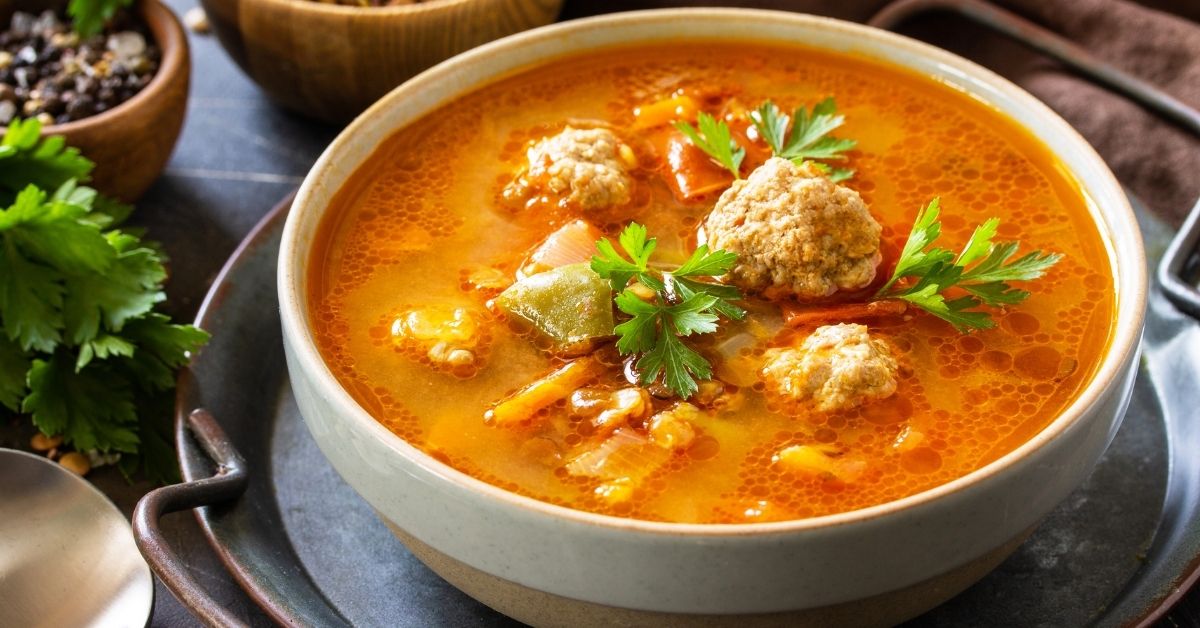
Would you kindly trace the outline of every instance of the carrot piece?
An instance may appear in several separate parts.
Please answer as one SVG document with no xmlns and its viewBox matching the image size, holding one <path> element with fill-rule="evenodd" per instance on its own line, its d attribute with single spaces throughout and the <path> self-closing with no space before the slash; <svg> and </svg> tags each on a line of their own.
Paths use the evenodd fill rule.
<svg viewBox="0 0 1200 628">
<path fill-rule="evenodd" d="M 564 398 L 599 374 L 602 367 L 594 358 L 586 357 L 569 362 L 551 373 L 529 384 L 507 398 L 495 404 L 484 416 L 486 422 L 498 425 L 511 425 L 531 417 L 540 410 Z"/>
<path fill-rule="evenodd" d="M 903 315 L 907 310 L 907 303 L 899 299 L 884 299 L 863 303 L 851 303 L 804 307 L 796 306 L 789 304 L 785 305 L 783 313 L 785 325 L 793 327 L 830 322 Z"/>
<path fill-rule="evenodd" d="M 520 271 L 522 275 L 528 276 L 570 264 L 589 262 L 596 251 L 596 242 L 604 235 L 596 228 L 583 220 L 576 220 L 566 224 L 549 235 L 530 256 Z"/>
<path fill-rule="evenodd" d="M 633 130 L 644 130 L 666 125 L 678 120 L 694 120 L 697 114 L 698 108 L 696 103 L 691 97 L 684 95 L 678 95 L 646 105 L 635 108 L 634 112 L 635 120 L 632 126 Z"/>
<path fill-rule="evenodd" d="M 667 163 L 671 175 L 668 179 L 668 183 L 677 198 L 685 202 L 727 188 L 733 180 L 732 175 L 726 170 L 712 162 L 708 155 L 694 145 L 680 133 L 674 133 L 667 137 L 666 146 Z"/>
</svg>

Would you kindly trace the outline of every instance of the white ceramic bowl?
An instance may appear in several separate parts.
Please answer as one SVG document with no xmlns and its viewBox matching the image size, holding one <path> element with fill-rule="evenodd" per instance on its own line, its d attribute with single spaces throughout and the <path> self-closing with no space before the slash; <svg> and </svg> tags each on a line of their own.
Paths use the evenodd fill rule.
<svg viewBox="0 0 1200 628">
<path fill-rule="evenodd" d="M 302 413 L 320 448 L 337 470 L 434 570 L 485 602 L 528 622 L 565 625 L 598 620 L 658 624 L 668 612 L 693 614 L 671 620 L 709 621 L 703 615 L 756 615 L 738 621 L 780 622 L 776 613 L 808 609 L 794 617 L 815 622 L 887 623 L 905 618 L 944 600 L 987 572 L 1087 476 L 1117 430 L 1128 401 L 1136 369 L 1147 288 L 1145 261 L 1138 225 L 1118 183 L 1090 146 L 1064 121 L 1028 93 L 980 66 L 923 43 L 860 25 L 797 14 L 746 10 L 699 9 L 626 13 L 566 23 L 513 36 L 453 58 L 398 87 L 353 122 L 327 149 L 305 180 L 288 219 L 279 261 L 279 296 L 290 377 Z M 333 195 L 384 139 L 431 110 L 505 73 L 553 58 L 618 44 L 659 43 L 682 38 L 792 43 L 874 57 L 931 76 L 1002 111 L 1041 138 L 1078 179 L 1109 249 L 1118 300 L 1114 339 L 1094 379 L 1071 406 L 1046 429 L 1013 452 L 960 479 L 901 500 L 847 513 L 788 522 L 734 525 L 676 524 L 629 520 L 571 510 L 507 492 L 442 465 L 382 427 L 342 389 L 318 353 L 309 326 L 305 291 L 307 259 L 317 226 Z"/>
</svg>

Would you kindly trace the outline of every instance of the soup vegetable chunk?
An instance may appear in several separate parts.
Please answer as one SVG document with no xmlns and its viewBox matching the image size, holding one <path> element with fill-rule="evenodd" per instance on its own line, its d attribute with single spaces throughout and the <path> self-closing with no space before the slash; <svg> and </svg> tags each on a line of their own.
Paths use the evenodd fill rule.
<svg viewBox="0 0 1200 628">
<path fill-rule="evenodd" d="M 956 479 L 1012 451 L 1052 422 L 1089 382 L 1109 342 L 1115 304 L 1110 256 L 1078 185 L 1043 144 L 999 113 L 941 83 L 875 61 L 805 49 L 715 41 L 609 51 L 544 63 L 449 102 L 385 140 L 336 196 L 321 227 L 308 272 L 310 321 L 321 353 L 344 388 L 380 423 L 427 454 L 482 481 L 550 503 L 603 514 L 672 522 L 739 523 L 790 520 L 855 510 L 908 496 Z"/>
</svg>

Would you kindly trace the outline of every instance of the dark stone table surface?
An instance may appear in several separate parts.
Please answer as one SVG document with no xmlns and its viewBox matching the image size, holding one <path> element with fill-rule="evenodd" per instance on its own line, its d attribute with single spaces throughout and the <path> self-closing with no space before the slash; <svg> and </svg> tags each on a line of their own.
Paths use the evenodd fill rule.
<svg viewBox="0 0 1200 628">
<path fill-rule="evenodd" d="M 150 237 L 163 243 L 171 259 L 168 309 L 179 319 L 190 320 L 220 267 L 253 225 L 283 197 L 298 186 L 308 169 L 339 129 L 308 120 L 273 106 L 224 53 L 214 37 L 188 33 L 194 71 L 185 125 L 178 145 L 164 173 L 138 205 L 134 223 L 147 228 Z M 193 517 L 187 512 L 167 516 L 163 523 L 166 534 L 204 586 L 236 614 L 260 623 L 264 617 L 251 600 L 235 585 L 201 535 Z M 152 487 L 145 483 L 127 484 L 114 469 L 104 468 L 88 476 L 128 514 L 139 497 Z M 156 597 L 150 626 L 193 626 L 199 624 L 161 584 L 156 582 Z M 1200 605 L 1196 592 L 1164 622 L 1164 626 L 1200 626 Z M 197 4 L 195 0 L 165 0 L 180 15 Z M 578 15 L 587 11 L 587 2 L 567 2 L 566 15 Z"/>
</svg>

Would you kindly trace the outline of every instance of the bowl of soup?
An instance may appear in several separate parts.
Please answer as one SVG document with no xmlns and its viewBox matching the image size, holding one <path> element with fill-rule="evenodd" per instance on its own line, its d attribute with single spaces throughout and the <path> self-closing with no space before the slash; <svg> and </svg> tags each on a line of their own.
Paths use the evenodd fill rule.
<svg viewBox="0 0 1200 628">
<path fill-rule="evenodd" d="M 409 81 L 365 112 L 334 141 L 307 176 L 289 216 L 280 256 L 279 293 L 290 378 L 304 420 L 328 460 L 420 559 L 452 583 L 495 609 L 532 624 L 895 623 L 941 603 L 995 567 L 1086 477 L 1120 425 L 1136 369 L 1148 281 L 1138 227 L 1120 187 L 1093 149 L 1055 113 L 1018 87 L 966 60 L 904 37 L 836 20 L 787 13 L 692 8 L 605 16 L 531 31 L 467 52 Z"/>
</svg>

